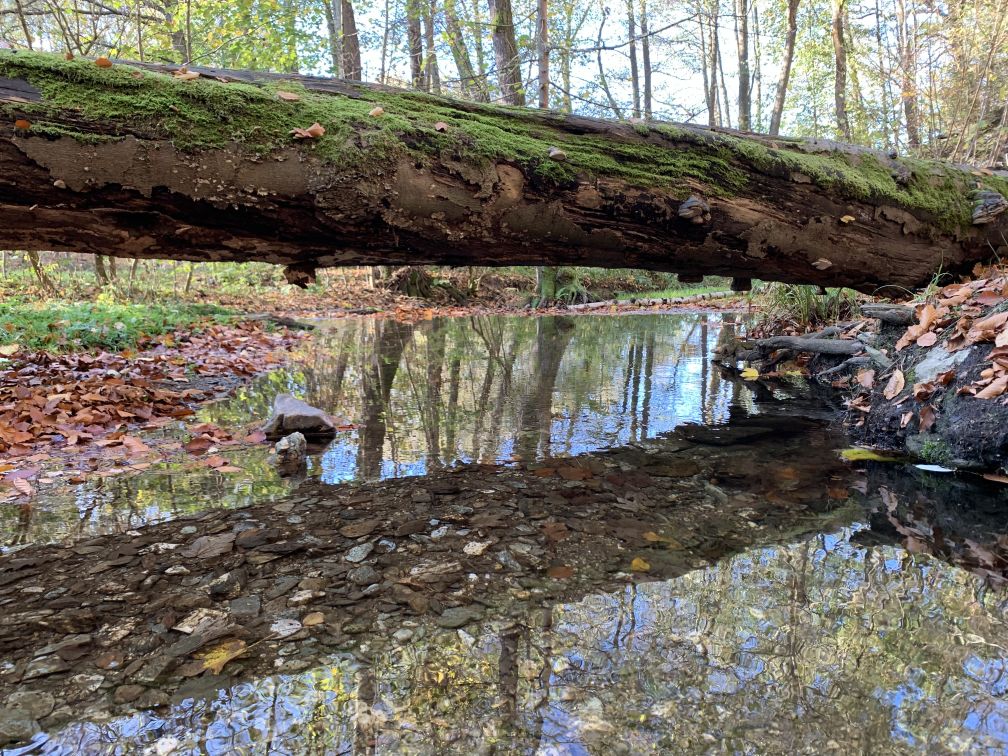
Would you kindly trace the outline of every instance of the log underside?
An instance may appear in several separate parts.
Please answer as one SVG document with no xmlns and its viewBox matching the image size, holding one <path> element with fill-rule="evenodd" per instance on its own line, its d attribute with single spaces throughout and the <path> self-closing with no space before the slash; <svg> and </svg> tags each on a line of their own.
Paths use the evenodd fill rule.
<svg viewBox="0 0 1008 756">
<path fill-rule="evenodd" d="M 545 182 L 528 160 L 475 160 L 450 149 L 422 147 L 398 152 L 371 165 L 320 157 L 311 141 L 291 144 L 261 156 L 235 143 L 186 152 L 154 127 L 99 121 L 71 109 L 50 107 L 29 74 L 11 77 L 13 53 L 0 53 L 0 197 L 0 249 L 69 251 L 132 257 L 208 261 L 260 261 L 289 265 L 296 271 L 342 265 L 573 265 L 642 268 L 694 276 L 716 275 L 857 288 L 864 291 L 923 285 L 938 271 L 960 271 L 1007 251 L 1008 213 L 987 225 L 952 224 L 934 212 L 887 198 L 858 197 L 843 187 L 827 187 L 799 171 L 747 162 L 740 144 L 755 144 L 778 155 L 839 155 L 855 164 L 865 156 L 890 170 L 896 188 L 919 179 L 920 168 L 852 147 L 717 132 L 693 126 L 676 126 L 674 130 L 428 98 L 442 112 L 457 114 L 460 135 L 468 119 L 493 117 L 529 128 L 536 138 L 566 146 L 568 139 L 600 139 L 601 148 L 693 151 L 699 159 L 715 156 L 746 177 L 744 185 L 729 190 L 694 174 L 663 185 L 649 185 L 571 165 L 571 178 Z M 391 98 L 394 89 L 294 76 L 307 93 L 375 102 Z M 276 82 L 271 75 L 194 69 L 219 79 L 198 86 L 229 87 L 236 81 Z M 940 177 L 950 192 L 967 194 L 979 181 L 967 171 L 945 166 Z M 709 220 L 680 218 L 680 205 L 691 195 L 709 204 Z M 17 130 L 12 116 L 44 120 L 49 130 Z M 1000 189 L 1007 184 L 1000 176 L 981 176 L 980 183 Z M 73 135 L 54 137 L 54 126 Z"/>
</svg>

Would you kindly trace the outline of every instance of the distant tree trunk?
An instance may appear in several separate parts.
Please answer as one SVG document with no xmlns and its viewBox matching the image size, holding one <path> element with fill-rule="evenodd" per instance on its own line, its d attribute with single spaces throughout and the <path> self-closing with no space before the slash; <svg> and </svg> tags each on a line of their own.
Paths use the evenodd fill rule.
<svg viewBox="0 0 1008 756">
<path fill-rule="evenodd" d="M 635 0 L 626 0 L 627 14 L 627 24 L 629 44 L 629 55 L 631 79 L 632 101 L 632 113 L 634 118 L 641 118 L 641 102 L 639 68 L 637 54 L 637 45 L 636 40 L 637 32 L 634 5 Z"/>
<path fill-rule="evenodd" d="M 738 128 L 743 131 L 751 131 L 751 83 L 749 53 L 749 0 L 735 0 L 735 30 L 738 59 Z"/>
<path fill-rule="evenodd" d="M 406 0 L 407 30 L 407 39 L 409 54 L 411 78 L 411 85 L 416 89 L 424 89 L 424 74 L 423 39 L 420 12 L 417 4 L 423 0 Z"/>
<path fill-rule="evenodd" d="M 901 98 L 903 106 L 908 145 L 913 149 L 918 149 L 921 144 L 919 116 L 917 106 L 917 87 L 916 54 L 917 37 L 915 25 L 912 27 L 906 11 L 905 0 L 896 0 L 897 16 L 897 38 L 901 72 Z"/>
<path fill-rule="evenodd" d="M 721 101 L 723 105 L 723 124 L 730 128 L 732 127 L 728 93 L 725 78 L 722 54 L 720 46 L 719 17 L 719 9 L 715 9 L 713 32 L 715 38 L 716 68 L 720 77 L 721 97 Z"/>
<path fill-rule="evenodd" d="M 549 35 L 548 0 L 537 0 L 537 41 L 538 63 L 538 87 L 539 91 L 538 104 L 540 108 L 549 108 L 550 85 L 549 58 Z"/>
<path fill-rule="evenodd" d="M 477 75 L 455 10 L 455 0 L 444 0 L 444 13 L 447 39 L 452 56 L 459 74 L 461 91 L 466 98 L 481 102 L 488 102 L 489 98 L 483 77 Z"/>
<path fill-rule="evenodd" d="M 110 283 L 109 277 L 105 267 L 104 261 L 105 259 L 103 255 L 94 255 L 94 261 L 95 271 L 99 286 L 103 288 Z"/>
<path fill-rule="evenodd" d="M 381 60 L 379 76 L 379 82 L 385 85 L 388 57 L 388 50 L 391 31 L 391 0 L 385 0 L 384 5 L 383 20 L 384 18 L 381 53 Z"/>
<path fill-rule="evenodd" d="M 343 72 L 343 76 L 348 79 L 358 81 L 362 80 L 362 67 L 359 37 L 356 24 L 354 8 L 350 0 L 341 0 L 342 22 L 341 27 L 342 35 L 341 40 Z"/>
<path fill-rule="evenodd" d="M 604 9 L 597 36 L 596 51 L 596 57 L 599 75 L 599 82 L 602 89 L 607 98 L 609 105 L 616 119 L 623 119 L 622 110 L 614 98 L 609 87 L 602 56 L 603 44 L 604 28 L 608 15 L 608 9 Z"/>
<path fill-rule="evenodd" d="M 718 122 L 716 75 L 715 60 L 712 53 L 712 46 L 709 42 L 709 23 L 705 23 L 704 14 L 701 10 L 697 17 L 699 28 L 699 38 L 701 49 L 702 72 L 704 93 L 708 116 L 708 126 L 716 126 Z"/>
<path fill-rule="evenodd" d="M 59 293 L 55 284 L 46 272 L 40 261 L 39 253 L 35 251 L 28 251 L 26 255 L 37 278 L 44 291 L 51 296 L 55 296 Z"/>
<path fill-rule="evenodd" d="M 435 0 L 424 4 L 424 34 L 426 50 L 424 61 L 424 74 L 427 91 L 440 95 L 441 91 L 440 78 L 434 41 L 435 37 L 434 26 L 435 8 L 434 4 Z"/>
<path fill-rule="evenodd" d="M 520 62 L 517 47 L 511 0 L 489 0 L 490 24 L 499 83 L 503 100 L 508 104 L 522 106 L 526 104 L 525 93 L 521 75 Z"/>
<path fill-rule="evenodd" d="M 341 40 L 342 36 L 340 12 L 338 12 L 340 0 L 327 0 L 323 3 L 326 20 L 332 71 L 334 76 L 342 78 L 343 74 Z"/>
<path fill-rule="evenodd" d="M 834 93 L 837 131 L 840 138 L 846 141 L 850 141 L 851 136 L 846 100 L 847 60 L 846 40 L 843 30 L 843 22 L 845 11 L 845 0 L 833 0 L 832 9 L 832 21 L 831 28 L 835 59 Z"/>
<path fill-rule="evenodd" d="M 645 120 L 651 120 L 653 116 L 652 105 L 652 68 L 650 54 L 650 40 L 649 36 L 647 0 L 640 0 L 641 5 L 640 24 L 642 57 L 643 73 L 643 94 L 644 116 Z"/>
<path fill-rule="evenodd" d="M 769 134 L 775 136 L 779 134 L 791 69 L 794 55 L 797 32 L 797 14 L 800 0 L 788 0 L 787 15 L 787 31 L 785 40 L 784 53 L 771 119 Z"/>
</svg>

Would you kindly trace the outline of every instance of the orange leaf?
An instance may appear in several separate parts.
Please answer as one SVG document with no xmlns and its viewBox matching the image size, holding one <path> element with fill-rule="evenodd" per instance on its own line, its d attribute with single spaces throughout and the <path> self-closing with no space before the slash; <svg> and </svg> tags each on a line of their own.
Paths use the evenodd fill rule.
<svg viewBox="0 0 1008 756">
<path fill-rule="evenodd" d="M 101 56 L 95 60 L 95 65 L 101 68 L 109 68 L 113 66 L 113 63 L 105 56 Z"/>
</svg>

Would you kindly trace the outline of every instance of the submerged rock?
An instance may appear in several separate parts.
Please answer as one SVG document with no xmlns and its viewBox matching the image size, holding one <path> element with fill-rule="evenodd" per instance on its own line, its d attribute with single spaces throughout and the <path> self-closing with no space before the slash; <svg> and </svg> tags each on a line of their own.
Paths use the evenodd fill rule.
<svg viewBox="0 0 1008 756">
<path fill-rule="evenodd" d="M 271 419 L 261 429 L 271 438 L 278 438 L 298 431 L 306 437 L 316 437 L 329 438 L 336 434 L 336 423 L 328 413 L 288 394 L 280 394 L 275 397 Z"/>
</svg>

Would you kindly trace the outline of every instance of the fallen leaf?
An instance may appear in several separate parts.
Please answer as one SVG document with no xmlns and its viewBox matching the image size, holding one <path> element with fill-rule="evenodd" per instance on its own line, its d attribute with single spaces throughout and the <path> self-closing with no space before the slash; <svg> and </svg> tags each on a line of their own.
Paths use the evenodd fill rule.
<svg viewBox="0 0 1008 756">
<path fill-rule="evenodd" d="M 113 66 L 113 63 L 105 56 L 100 56 L 95 61 L 95 65 L 101 68 L 109 68 Z"/>
<path fill-rule="evenodd" d="M 34 493 L 33 488 L 27 479 L 17 478 L 12 480 L 11 481 L 13 487 L 20 493 L 25 496 L 31 497 Z"/>
<path fill-rule="evenodd" d="M 919 337 L 916 341 L 917 345 L 921 347 L 931 347 L 937 342 L 938 336 L 934 331 L 929 331 Z"/>
<path fill-rule="evenodd" d="M 921 407 L 919 413 L 919 430 L 922 432 L 927 432 L 934 424 L 936 420 L 936 414 L 934 408 L 928 404 Z"/>
<path fill-rule="evenodd" d="M 992 399 L 1001 396 L 1008 388 L 1008 376 L 1001 376 L 996 379 L 984 389 L 976 392 L 975 398 L 980 399 Z"/>
<path fill-rule="evenodd" d="M 650 570 L 651 566 L 647 561 L 640 557 L 635 557 L 631 563 L 631 570 L 635 572 L 646 572 Z"/>
<path fill-rule="evenodd" d="M 1 346 L 0 347 L 0 356 L 8 357 L 12 356 L 16 354 L 20 351 L 20 344 L 6 344 Z"/>
<path fill-rule="evenodd" d="M 850 224 L 856 220 L 855 216 L 850 215 L 844 215 L 840 217 L 840 222 L 844 224 Z"/>
<path fill-rule="evenodd" d="M 434 124 L 434 129 L 439 132 L 445 132 L 449 129 L 449 125 L 443 121 L 439 121 Z"/>
<path fill-rule="evenodd" d="M 199 72 L 189 71 L 185 68 L 182 68 L 173 72 L 173 77 L 178 80 L 188 81 L 200 78 Z"/>
<path fill-rule="evenodd" d="M 295 102 L 301 99 L 300 95 L 292 92 L 282 90 L 278 90 L 276 93 L 278 98 L 284 101 L 291 102 Z"/>
<path fill-rule="evenodd" d="M 751 381 L 756 380 L 759 376 L 759 372 L 757 369 L 751 368 L 746 368 L 741 371 L 740 376 L 744 379 L 742 380 Z"/>
<path fill-rule="evenodd" d="M 892 400 L 901 393 L 905 385 L 905 379 L 901 370 L 896 369 L 893 373 L 883 391 L 883 396 L 888 400 Z"/>
<path fill-rule="evenodd" d="M 369 111 L 369 116 L 374 117 L 378 117 L 382 116 L 385 112 L 383 107 L 379 106 L 376 106 Z"/>
<path fill-rule="evenodd" d="M 256 444 L 265 442 L 267 439 L 266 433 L 260 430 L 256 430 L 246 436 L 244 439 L 245 443 Z"/>
<path fill-rule="evenodd" d="M 825 258 L 820 258 L 811 263 L 812 266 L 819 270 L 825 270 L 833 266 L 833 263 L 829 260 Z"/>
<path fill-rule="evenodd" d="M 209 448 L 214 444 L 213 440 L 205 436 L 199 436 L 192 439 L 183 446 L 183 447 L 187 452 L 196 456 L 199 456 L 207 452 Z"/>
<path fill-rule="evenodd" d="M 242 639 L 232 639 L 224 642 L 197 655 L 202 661 L 204 668 L 214 674 L 220 674 L 226 664 L 232 660 L 244 654 L 247 649 L 247 644 Z"/>
<path fill-rule="evenodd" d="M 551 567 L 547 570 L 547 576 L 556 579 L 567 579 L 571 577 L 574 571 L 572 567 L 568 565 L 559 565 Z"/>
<path fill-rule="evenodd" d="M 908 411 L 901 416 L 900 423 L 900 428 L 906 428 L 910 422 L 913 418 L 913 411 Z"/>
<path fill-rule="evenodd" d="M 857 383 L 866 389 L 872 389 L 875 384 L 875 371 L 872 369 L 863 369 L 857 373 Z"/>
<path fill-rule="evenodd" d="M 14 125 L 15 129 L 23 131 L 28 131 L 31 127 L 31 122 L 24 118 L 15 120 Z"/>
<path fill-rule="evenodd" d="M 290 133 L 299 139 L 310 139 L 319 138 L 326 133 L 325 129 L 320 123 L 316 122 L 306 129 L 298 128 L 292 129 Z"/>
</svg>

